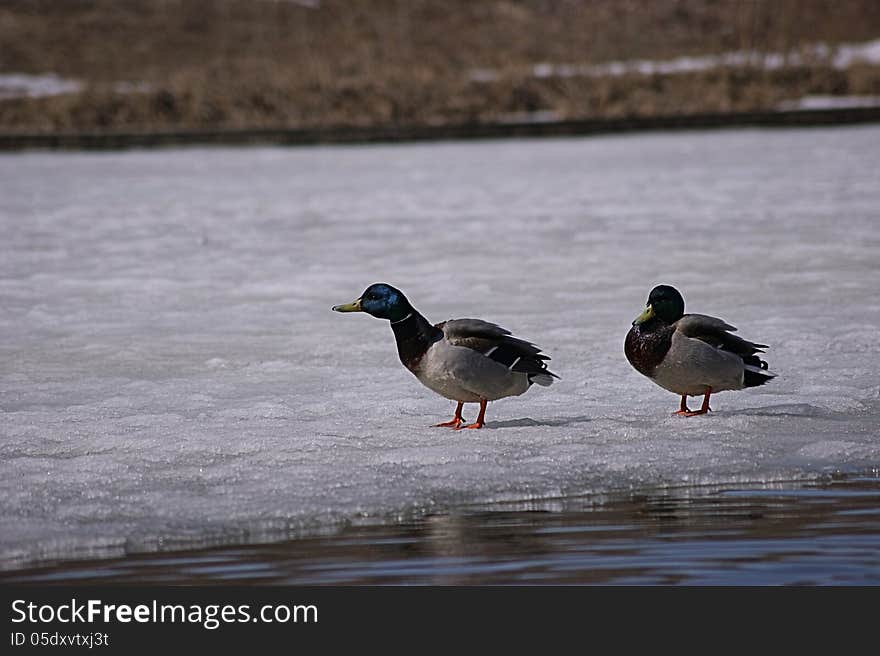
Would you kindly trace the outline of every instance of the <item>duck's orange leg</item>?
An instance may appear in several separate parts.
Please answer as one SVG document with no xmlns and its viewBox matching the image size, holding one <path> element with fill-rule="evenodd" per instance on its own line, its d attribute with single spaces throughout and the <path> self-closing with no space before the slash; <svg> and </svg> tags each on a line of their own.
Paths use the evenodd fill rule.
<svg viewBox="0 0 880 656">
<path fill-rule="evenodd" d="M 471 424 L 462 427 L 460 428 L 473 429 L 478 429 L 483 427 L 485 422 L 485 415 L 487 404 L 487 400 L 480 400 L 480 410 L 477 418 L 475 422 Z"/>
<path fill-rule="evenodd" d="M 682 394 L 681 398 L 680 407 L 678 411 L 671 414 L 676 415 L 681 415 L 688 416 L 691 411 L 689 409 L 687 405 L 687 396 Z"/>
<path fill-rule="evenodd" d="M 453 419 L 451 421 L 447 422 L 440 423 L 435 425 L 435 427 L 450 427 L 454 429 L 458 429 L 464 421 L 462 416 L 463 402 L 458 402 Z"/>
<path fill-rule="evenodd" d="M 708 386 L 706 391 L 701 408 L 695 411 L 689 411 L 683 414 L 686 416 L 695 416 L 705 414 L 712 410 L 709 406 L 709 402 L 712 389 Z"/>
</svg>

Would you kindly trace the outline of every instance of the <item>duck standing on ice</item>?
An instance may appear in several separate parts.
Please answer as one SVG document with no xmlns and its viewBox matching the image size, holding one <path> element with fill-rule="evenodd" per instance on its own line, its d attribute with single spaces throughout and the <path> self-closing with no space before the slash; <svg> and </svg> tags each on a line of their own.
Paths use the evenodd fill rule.
<svg viewBox="0 0 880 656">
<path fill-rule="evenodd" d="M 548 387 L 557 376 L 548 370 L 546 362 L 550 358 L 534 345 L 512 336 L 508 330 L 478 319 L 454 319 L 433 325 L 415 310 L 401 291 L 387 284 L 379 283 L 369 286 L 357 300 L 348 304 L 333 306 L 333 310 L 339 312 L 365 312 L 377 318 L 389 320 L 394 333 L 401 362 L 429 389 L 457 403 L 453 420 L 436 425 L 442 427 L 478 429 L 484 425 L 486 406 L 489 401 L 523 394 L 534 383 Z M 480 411 L 475 423 L 464 425 L 462 414 L 463 403 L 479 403 Z"/>
<path fill-rule="evenodd" d="M 659 285 L 650 292 L 645 310 L 635 319 L 626 337 L 624 349 L 626 357 L 635 369 L 662 387 L 681 396 L 680 408 L 675 414 L 686 416 L 702 415 L 710 411 L 709 400 L 712 393 L 762 385 L 776 376 L 768 370 L 768 364 L 757 356 L 768 346 L 750 342 L 730 333 L 737 329 L 718 318 L 696 314 L 684 314 L 684 301 L 680 293 L 671 286 Z M 687 405 L 687 396 L 704 396 L 700 410 L 691 411 Z"/>
</svg>

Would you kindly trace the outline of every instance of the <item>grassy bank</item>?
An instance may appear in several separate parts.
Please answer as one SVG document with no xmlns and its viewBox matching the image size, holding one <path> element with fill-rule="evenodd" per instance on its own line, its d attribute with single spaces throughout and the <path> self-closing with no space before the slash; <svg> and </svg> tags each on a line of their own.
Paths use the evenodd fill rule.
<svg viewBox="0 0 880 656">
<path fill-rule="evenodd" d="M 84 82 L 82 92 L 39 98 L 14 98 L 0 101 L 0 132 L 39 133 L 201 130 L 320 129 L 331 127 L 430 126 L 514 122 L 536 116 L 565 121 L 773 110 L 783 101 L 811 95 L 880 95 L 880 66 L 856 61 L 844 67 L 834 64 L 834 45 L 880 38 L 880 4 L 874 0 L 679 1 L 595 0 L 591 2 L 536 0 L 317 0 L 296 2 L 264 0 L 7 0 L 0 7 L 0 72 L 54 73 Z M 750 53 L 748 61 L 718 69 L 668 73 L 597 74 L 589 67 L 629 59 L 661 60 L 729 53 Z M 789 64 L 768 68 L 763 54 L 784 54 Z M 816 52 L 818 42 L 830 45 L 827 51 Z"/>
</svg>

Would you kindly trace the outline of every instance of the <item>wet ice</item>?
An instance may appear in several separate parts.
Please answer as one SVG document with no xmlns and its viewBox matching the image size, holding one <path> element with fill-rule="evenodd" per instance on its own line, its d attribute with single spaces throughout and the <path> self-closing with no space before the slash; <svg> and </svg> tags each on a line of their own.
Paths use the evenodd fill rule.
<svg viewBox="0 0 880 656">
<path fill-rule="evenodd" d="M 862 127 L 806 130 L 742 130 L 592 138 L 327 148 L 181 149 L 116 153 L 31 153 L 0 156 L 0 561 L 6 568 L 33 559 L 266 538 L 286 530 L 316 531 L 341 522 L 444 510 L 454 504 L 621 490 L 644 486 L 779 480 L 876 467 L 880 462 L 876 427 L 880 411 L 880 304 L 878 300 L 880 128 Z M 392 335 L 385 321 L 329 312 L 378 280 L 398 285 L 430 321 L 469 316 L 496 322 L 543 347 L 562 381 L 489 405 L 486 430 L 458 432 L 428 427 L 451 416 L 454 405 L 422 387 L 398 362 Z M 771 345 L 766 357 L 778 378 L 764 387 L 713 396 L 713 415 L 688 419 L 669 416 L 678 400 L 631 369 L 622 354 L 623 338 L 653 285 L 662 282 L 682 290 L 689 311 L 713 314 L 739 327 L 742 337 Z"/>
</svg>

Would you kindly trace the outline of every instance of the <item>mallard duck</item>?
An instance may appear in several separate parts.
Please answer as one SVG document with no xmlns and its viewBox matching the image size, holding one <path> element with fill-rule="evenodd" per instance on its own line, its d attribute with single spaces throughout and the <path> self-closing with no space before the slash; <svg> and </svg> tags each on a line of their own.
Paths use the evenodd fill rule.
<svg viewBox="0 0 880 656">
<path fill-rule="evenodd" d="M 768 370 L 768 365 L 756 355 L 766 349 L 767 345 L 752 343 L 730 333 L 737 329 L 718 318 L 696 314 L 684 314 L 684 300 L 676 289 L 667 285 L 659 285 L 650 292 L 645 310 L 635 319 L 627 335 L 624 348 L 627 359 L 635 369 L 662 387 L 681 396 L 680 408 L 674 414 L 686 416 L 702 415 L 710 411 L 709 402 L 712 393 L 762 385 L 776 376 Z M 691 411 L 687 405 L 687 396 L 704 396 L 700 410 Z"/>
<path fill-rule="evenodd" d="M 546 362 L 550 358 L 529 342 L 513 337 L 509 331 L 497 325 L 476 319 L 453 319 L 432 326 L 410 303 L 401 291 L 387 284 L 379 283 L 369 286 L 359 298 L 352 303 L 334 306 L 332 310 L 339 312 L 365 312 L 377 318 L 389 320 L 396 340 L 399 357 L 402 363 L 420 382 L 433 391 L 457 403 L 453 420 L 435 425 L 441 427 L 479 429 L 484 425 L 487 402 L 524 393 L 534 383 L 548 387 L 557 376 L 548 370 Z M 479 403 L 480 409 L 476 422 L 465 425 L 462 413 L 463 403 Z"/>
</svg>

